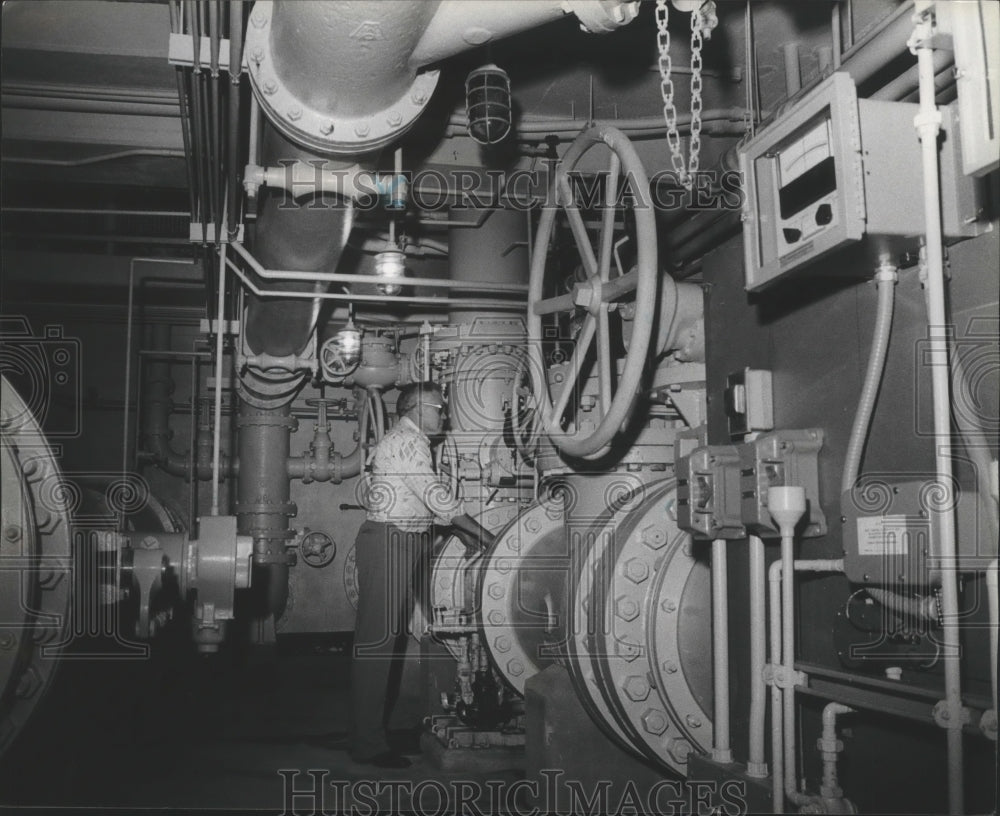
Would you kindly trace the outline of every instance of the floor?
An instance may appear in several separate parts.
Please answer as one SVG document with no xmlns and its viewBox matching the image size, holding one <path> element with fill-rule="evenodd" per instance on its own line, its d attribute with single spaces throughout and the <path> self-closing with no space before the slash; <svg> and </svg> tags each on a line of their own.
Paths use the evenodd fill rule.
<svg viewBox="0 0 1000 816">
<path fill-rule="evenodd" d="M 349 637 L 201 656 L 180 645 L 164 645 L 144 660 L 82 659 L 62 662 L 54 681 L 26 728 L 0 762 L 0 806 L 125 808 L 228 809 L 291 813 L 336 812 L 356 804 L 359 813 L 393 810 L 454 813 L 455 796 L 464 797 L 467 811 L 489 813 L 502 809 L 503 795 L 520 776 L 516 769 L 488 772 L 443 772 L 421 753 L 417 698 L 403 696 L 393 721 L 413 722 L 413 727 L 392 731 L 389 739 L 414 762 L 409 769 L 387 771 L 355 763 L 347 756 Z M 291 790 L 313 790 L 319 778 L 322 795 L 290 797 Z"/>
</svg>

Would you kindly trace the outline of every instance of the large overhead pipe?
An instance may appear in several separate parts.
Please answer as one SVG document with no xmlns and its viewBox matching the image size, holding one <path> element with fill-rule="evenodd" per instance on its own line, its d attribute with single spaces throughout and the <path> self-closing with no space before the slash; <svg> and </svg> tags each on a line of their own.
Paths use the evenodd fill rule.
<svg viewBox="0 0 1000 816">
<path fill-rule="evenodd" d="M 438 72 L 420 70 L 451 56 L 573 13 L 589 32 L 607 32 L 631 21 L 639 13 L 637 0 L 511 0 L 469 3 L 462 0 L 387 2 L 380 0 L 303 2 L 288 0 L 257 0 L 251 13 L 246 42 L 250 79 L 263 110 L 276 128 L 294 141 L 327 155 L 353 155 L 384 147 L 402 135 L 422 113 L 437 84 Z"/>
<path fill-rule="evenodd" d="M 311 272 L 333 272 L 347 239 L 346 230 L 349 211 L 336 196 L 323 196 L 294 199 L 295 193 L 279 189 L 265 194 L 259 213 L 253 253 L 264 267 Z M 247 300 L 246 342 L 254 354 L 266 353 L 277 357 L 302 353 L 314 331 L 319 311 L 319 300 L 267 299 L 250 295 Z M 283 161 L 309 160 L 312 156 L 283 138 L 273 130 L 267 128 L 262 146 L 265 164 L 276 165 Z M 279 287 L 299 291 L 325 291 L 326 284 L 280 282 Z M 261 289 L 275 286 L 262 281 Z"/>
</svg>

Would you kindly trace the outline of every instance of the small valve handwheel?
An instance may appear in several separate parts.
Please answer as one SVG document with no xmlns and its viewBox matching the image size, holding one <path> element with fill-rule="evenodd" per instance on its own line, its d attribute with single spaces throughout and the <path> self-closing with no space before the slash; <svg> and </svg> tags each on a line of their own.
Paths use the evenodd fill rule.
<svg viewBox="0 0 1000 816">
<path fill-rule="evenodd" d="M 336 380 L 344 378 L 356 369 L 360 361 L 359 349 L 353 345 L 348 345 L 339 333 L 325 341 L 320 350 L 320 363 L 324 380 Z"/>
<path fill-rule="evenodd" d="M 300 555 L 303 561 L 310 566 L 316 568 L 323 568 L 332 562 L 336 553 L 336 544 L 327 534 L 317 531 L 313 531 L 304 536 L 299 546 Z"/>
</svg>

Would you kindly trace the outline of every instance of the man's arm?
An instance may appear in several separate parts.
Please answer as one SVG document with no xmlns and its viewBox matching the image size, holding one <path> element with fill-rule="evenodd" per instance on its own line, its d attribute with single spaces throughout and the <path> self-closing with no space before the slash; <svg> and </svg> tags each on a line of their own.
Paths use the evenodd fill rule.
<svg viewBox="0 0 1000 816">
<path fill-rule="evenodd" d="M 450 522 L 455 533 L 465 545 L 467 550 L 482 552 L 492 547 L 495 541 L 495 536 L 468 514 L 462 514 L 453 517 Z"/>
</svg>

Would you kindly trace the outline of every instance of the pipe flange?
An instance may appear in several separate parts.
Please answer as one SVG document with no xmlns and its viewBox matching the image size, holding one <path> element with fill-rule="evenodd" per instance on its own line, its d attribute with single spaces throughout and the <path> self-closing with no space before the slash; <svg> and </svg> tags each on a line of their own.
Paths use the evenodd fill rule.
<svg viewBox="0 0 1000 816">
<path fill-rule="evenodd" d="M 361 117 L 345 118 L 320 109 L 295 95 L 276 70 L 271 45 L 272 0 L 258 0 L 254 5 L 246 36 L 245 49 L 251 86 L 265 114 L 278 131 L 296 143 L 321 153 L 331 155 L 355 155 L 381 148 L 396 140 L 410 128 L 426 107 L 436 87 L 441 72 L 434 70 L 417 74 L 407 91 L 391 105 L 373 114 Z"/>
<path fill-rule="evenodd" d="M 292 401 L 309 379 L 309 371 L 300 371 L 279 380 L 268 380 L 249 372 L 236 379 L 236 391 L 240 399 L 257 409 L 266 410 L 271 410 L 282 407 Z"/>
<path fill-rule="evenodd" d="M 494 548 L 480 570 L 479 601 L 482 628 L 496 665 L 511 686 L 523 696 L 527 679 L 540 671 L 550 662 L 539 654 L 544 646 L 546 621 L 539 620 L 539 609 L 523 609 L 521 580 L 537 580 L 543 571 L 552 569 L 553 558 L 558 556 L 560 549 L 565 550 L 562 512 L 543 504 L 535 504 L 520 514 L 499 534 Z"/>
</svg>

